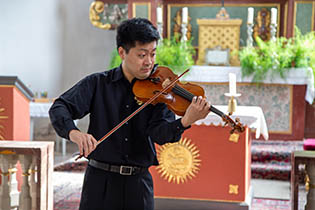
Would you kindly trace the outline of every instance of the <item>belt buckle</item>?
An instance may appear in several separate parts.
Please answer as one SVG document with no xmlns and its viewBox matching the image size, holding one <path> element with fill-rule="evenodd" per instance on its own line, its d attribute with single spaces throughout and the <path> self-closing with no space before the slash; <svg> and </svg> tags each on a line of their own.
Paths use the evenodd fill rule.
<svg viewBox="0 0 315 210">
<path fill-rule="evenodd" d="M 120 166 L 120 172 L 118 172 L 122 175 L 132 175 L 133 167 L 129 166 Z"/>
</svg>

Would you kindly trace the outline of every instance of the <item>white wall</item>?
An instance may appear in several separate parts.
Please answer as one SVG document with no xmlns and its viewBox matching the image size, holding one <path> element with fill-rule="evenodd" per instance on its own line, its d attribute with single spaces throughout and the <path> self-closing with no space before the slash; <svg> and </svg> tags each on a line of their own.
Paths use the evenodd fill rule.
<svg viewBox="0 0 315 210">
<path fill-rule="evenodd" d="M 106 31 L 93 27 L 89 21 L 89 7 L 93 0 L 86 0 L 82 1 L 72 0 L 30 0 L 26 1 L 10 0 L 10 1 L 0 1 L 0 75 L 17 75 L 34 92 L 48 91 L 48 97 L 56 97 L 62 92 L 69 88 L 76 82 L 86 75 L 90 73 L 107 69 L 111 52 L 115 47 L 115 31 Z"/>
<path fill-rule="evenodd" d="M 66 1 L 61 1 L 62 26 L 64 32 L 62 41 L 63 55 L 62 68 L 63 70 L 62 91 L 66 90 L 79 80 L 88 74 L 95 72 L 103 71 L 108 69 L 111 52 L 115 49 L 116 45 L 115 36 L 117 31 L 110 31 L 97 28 L 90 23 L 89 18 L 89 8 L 92 1 L 86 1 L 68 0 Z"/>
</svg>

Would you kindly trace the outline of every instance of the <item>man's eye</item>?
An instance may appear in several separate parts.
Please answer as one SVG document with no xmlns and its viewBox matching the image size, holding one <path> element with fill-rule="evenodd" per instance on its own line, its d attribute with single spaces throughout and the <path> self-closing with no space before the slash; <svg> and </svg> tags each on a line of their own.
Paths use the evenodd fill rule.
<svg viewBox="0 0 315 210">
<path fill-rule="evenodd" d="M 144 58 L 146 56 L 144 54 L 140 54 L 139 56 L 140 58 Z"/>
</svg>

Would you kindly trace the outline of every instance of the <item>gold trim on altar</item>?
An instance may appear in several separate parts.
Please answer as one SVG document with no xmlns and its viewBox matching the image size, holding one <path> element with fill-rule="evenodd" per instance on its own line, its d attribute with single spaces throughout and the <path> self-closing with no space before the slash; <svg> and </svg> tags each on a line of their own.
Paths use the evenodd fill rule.
<svg viewBox="0 0 315 210">
<path fill-rule="evenodd" d="M 0 108 L 0 140 L 4 140 L 5 139 L 4 134 L 4 127 L 2 123 L 1 122 L 3 120 L 8 119 L 8 116 L 4 115 L 1 114 L 5 111 L 5 108 L 1 107 Z M 1 101 L 1 97 L 0 99 Z"/>
<path fill-rule="evenodd" d="M 4 151 L 0 151 L 0 154 L 5 155 L 11 155 L 16 154 L 16 152 L 9 150 L 2 150 Z"/>
<path fill-rule="evenodd" d="M 238 143 L 239 137 L 240 135 L 238 133 L 234 133 L 230 135 L 229 140 L 230 141 L 236 143 Z"/>
<path fill-rule="evenodd" d="M 234 185 L 230 184 L 229 187 L 229 194 L 236 194 L 236 196 L 239 192 L 238 191 L 239 185 Z"/>
<path fill-rule="evenodd" d="M 190 139 L 185 138 L 181 138 L 179 142 L 173 143 L 168 143 L 163 145 L 159 147 L 158 154 L 157 156 L 159 161 L 159 166 L 156 167 L 161 176 L 169 182 L 173 182 L 178 184 L 185 183 L 187 179 L 191 179 L 195 177 L 199 170 L 201 160 L 197 158 L 200 156 L 199 151 L 195 145 L 194 145 Z"/>
</svg>

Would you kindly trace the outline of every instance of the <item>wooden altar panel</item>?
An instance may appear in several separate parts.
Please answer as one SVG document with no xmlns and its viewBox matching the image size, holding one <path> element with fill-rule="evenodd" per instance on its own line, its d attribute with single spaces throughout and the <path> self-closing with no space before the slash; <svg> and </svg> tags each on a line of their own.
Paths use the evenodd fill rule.
<svg viewBox="0 0 315 210">
<path fill-rule="evenodd" d="M 172 181 L 168 181 L 169 176 L 162 176 L 157 167 L 150 167 L 154 181 L 155 198 L 161 198 L 186 199 L 193 200 L 203 200 L 229 202 L 244 202 L 249 190 L 251 174 L 250 166 L 251 162 L 250 140 L 249 129 L 246 127 L 246 131 L 239 136 L 238 142 L 228 140 L 230 136 L 229 132 L 230 128 L 220 126 L 194 125 L 183 133 L 183 138 L 191 140 L 190 145 L 195 145 L 196 149 L 195 153 L 201 161 L 195 176 L 191 178 L 187 178 L 185 182 L 176 183 Z M 174 157 L 176 164 L 172 166 L 176 168 L 186 161 L 184 157 Z M 157 148 L 159 160 L 160 160 L 160 147 Z M 168 170 L 163 171 L 167 174 Z"/>
</svg>

